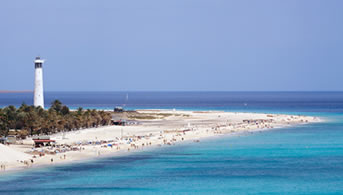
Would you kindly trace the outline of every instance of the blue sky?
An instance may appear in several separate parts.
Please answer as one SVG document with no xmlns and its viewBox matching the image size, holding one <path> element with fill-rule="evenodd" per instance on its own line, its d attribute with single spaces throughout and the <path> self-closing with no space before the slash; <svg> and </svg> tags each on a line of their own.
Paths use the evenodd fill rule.
<svg viewBox="0 0 343 195">
<path fill-rule="evenodd" d="M 44 88 L 48 91 L 124 91 L 130 90 L 169 91 L 181 90 L 186 91 L 294 91 L 343 90 L 343 10 L 343 0 L 234 0 L 130 0 L 124 1 L 104 0 L 100 1 L 78 0 L 60 0 L 56 1 L 36 0 L 29 1 L 5 0 L 0 2 L 0 65 L 1 69 L 0 90 L 33 90 L 34 70 L 33 60 L 38 54 L 47 60 L 44 66 Z"/>
</svg>

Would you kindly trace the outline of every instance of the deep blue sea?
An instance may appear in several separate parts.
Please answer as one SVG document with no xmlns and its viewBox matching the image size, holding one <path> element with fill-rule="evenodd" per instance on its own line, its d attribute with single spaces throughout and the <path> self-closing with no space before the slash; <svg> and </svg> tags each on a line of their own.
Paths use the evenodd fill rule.
<svg viewBox="0 0 343 195">
<path fill-rule="evenodd" d="M 343 194 L 343 92 L 47 92 L 45 96 L 46 104 L 57 98 L 69 106 L 76 108 L 80 106 L 87 108 L 113 109 L 114 106 L 123 106 L 127 109 L 172 108 L 187 110 L 216 110 L 249 112 L 296 113 L 326 118 L 325 122 L 250 134 L 244 134 L 237 136 L 225 136 L 213 139 L 204 140 L 199 143 L 185 143 L 138 152 L 131 153 L 120 157 L 113 157 L 87 162 L 32 170 L 0 176 L 0 194 L 112 194 L 116 193 L 127 194 L 260 194 Z M 20 94 L 0 94 L 0 107 L 10 104 L 18 106 L 23 102 L 32 105 L 32 93 L 22 93 Z"/>
</svg>

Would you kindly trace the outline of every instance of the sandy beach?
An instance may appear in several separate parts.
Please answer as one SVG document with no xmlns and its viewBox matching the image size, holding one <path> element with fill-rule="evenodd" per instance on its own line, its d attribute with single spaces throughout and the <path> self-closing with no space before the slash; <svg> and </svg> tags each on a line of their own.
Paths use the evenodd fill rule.
<svg viewBox="0 0 343 195">
<path fill-rule="evenodd" d="M 50 139 L 57 141 L 53 146 L 48 146 L 40 148 L 34 148 L 32 139 L 28 138 L 15 145 L 3 146 L 0 148 L 1 152 L 0 160 L 1 168 L 1 173 L 5 173 L 9 171 L 27 169 L 34 167 L 56 165 L 56 164 L 78 162 L 85 160 L 90 160 L 103 157 L 119 155 L 134 151 L 141 151 L 146 148 L 157 147 L 161 147 L 165 145 L 173 145 L 183 141 L 188 141 L 201 142 L 201 139 L 217 136 L 234 134 L 248 132 L 256 132 L 295 125 L 299 125 L 322 121 L 321 118 L 308 116 L 276 114 L 246 113 L 241 113 L 214 111 L 186 111 L 164 110 L 137 110 L 138 113 L 154 115 L 155 119 L 141 119 L 132 124 L 125 126 L 109 126 L 87 129 L 55 134 L 51 135 Z"/>
</svg>

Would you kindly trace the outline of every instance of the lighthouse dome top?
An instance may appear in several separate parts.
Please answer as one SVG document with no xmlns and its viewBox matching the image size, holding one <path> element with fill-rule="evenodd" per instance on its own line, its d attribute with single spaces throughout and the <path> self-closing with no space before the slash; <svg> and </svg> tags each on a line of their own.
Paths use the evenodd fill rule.
<svg viewBox="0 0 343 195">
<path fill-rule="evenodd" d="M 41 57 L 37 56 L 34 61 L 34 63 L 44 63 L 44 60 L 43 60 L 39 58 Z"/>
</svg>

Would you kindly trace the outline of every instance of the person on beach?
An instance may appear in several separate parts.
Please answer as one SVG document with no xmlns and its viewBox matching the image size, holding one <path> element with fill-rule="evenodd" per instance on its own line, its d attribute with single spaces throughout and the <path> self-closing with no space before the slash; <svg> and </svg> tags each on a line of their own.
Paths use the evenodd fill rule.
<svg viewBox="0 0 343 195">
<path fill-rule="evenodd" d="M 53 163 L 53 158 L 51 158 L 51 163 Z"/>
</svg>

